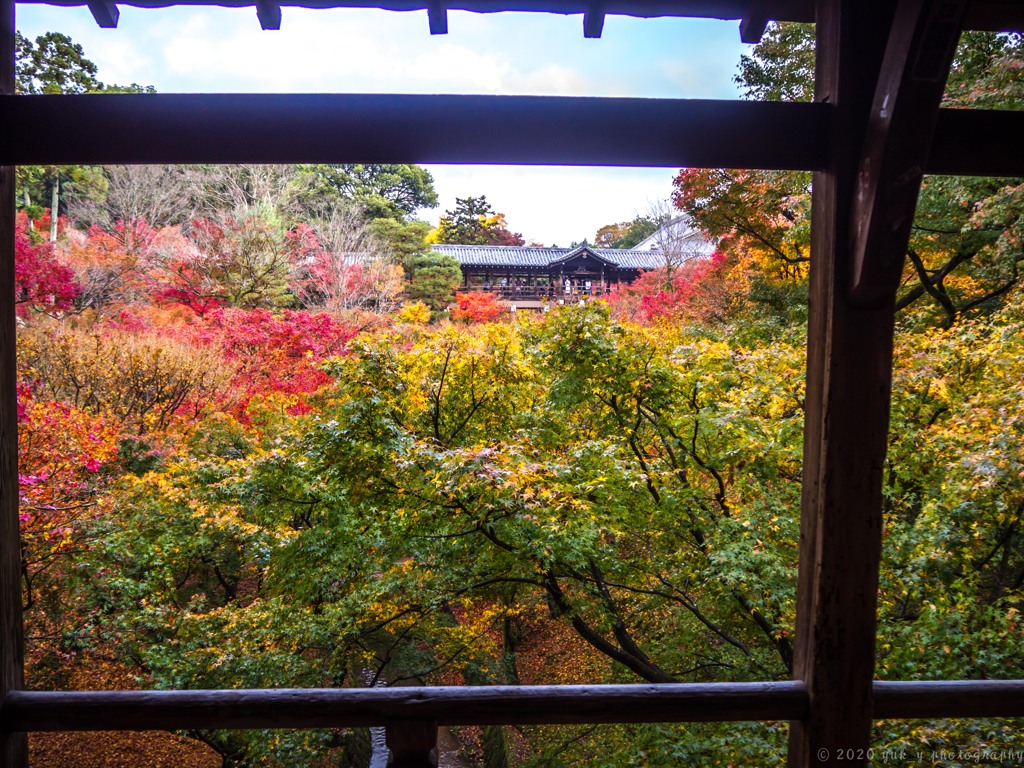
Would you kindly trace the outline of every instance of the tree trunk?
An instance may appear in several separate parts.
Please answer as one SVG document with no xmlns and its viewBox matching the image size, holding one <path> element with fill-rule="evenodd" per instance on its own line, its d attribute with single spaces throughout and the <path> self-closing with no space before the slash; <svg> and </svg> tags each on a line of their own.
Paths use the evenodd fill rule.
<svg viewBox="0 0 1024 768">
<path fill-rule="evenodd" d="M 54 172 L 51 197 L 50 224 L 50 242 L 55 242 L 57 238 L 57 226 L 59 203 L 59 171 L 55 167 Z"/>
</svg>

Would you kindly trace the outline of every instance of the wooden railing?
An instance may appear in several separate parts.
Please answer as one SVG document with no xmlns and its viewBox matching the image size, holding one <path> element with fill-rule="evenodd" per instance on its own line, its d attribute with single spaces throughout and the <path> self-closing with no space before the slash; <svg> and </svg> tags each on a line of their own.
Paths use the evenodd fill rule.
<svg viewBox="0 0 1024 768">
<path fill-rule="evenodd" d="M 728 721 L 791 721 L 805 719 L 810 705 L 807 687 L 799 681 L 756 683 L 454 687 L 327 689 L 43 692 L 11 691 L 0 706 L 0 719 L 5 732 L 114 730 L 386 727 L 393 768 L 430 766 L 439 726 Z M 878 719 L 1024 716 L 1024 681 L 874 682 L 874 717 Z"/>
<path fill-rule="evenodd" d="M 513 303 L 517 301 L 547 301 L 556 305 L 560 300 L 568 302 L 576 302 L 582 299 L 603 297 L 611 293 L 611 288 L 595 285 L 589 290 L 573 287 L 568 294 L 563 287 L 554 286 L 508 287 L 502 287 L 462 286 L 457 289 L 456 293 L 491 293 L 506 301 Z"/>
</svg>

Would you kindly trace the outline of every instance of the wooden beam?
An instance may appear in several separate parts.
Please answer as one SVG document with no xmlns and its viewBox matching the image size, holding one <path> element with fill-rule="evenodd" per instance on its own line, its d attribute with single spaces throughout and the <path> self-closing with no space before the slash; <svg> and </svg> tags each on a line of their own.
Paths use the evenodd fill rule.
<svg viewBox="0 0 1024 768">
<path fill-rule="evenodd" d="M 116 4 L 111 0 L 88 0 L 88 7 L 99 27 L 104 28 L 116 28 L 119 18 L 119 10 Z"/>
<path fill-rule="evenodd" d="M 806 687 L 800 682 L 707 685 L 555 686 L 359 689 L 51 692 L 23 691 L 12 693 L 2 704 L 3 728 L 36 731 L 183 729 L 191 728 L 336 727 L 370 727 L 409 722 L 439 722 L 446 725 L 485 725 L 772 720 L 801 718 L 808 713 L 809 703 Z M 958 681 L 874 682 L 875 718 L 1024 717 L 1024 681 Z"/>
<path fill-rule="evenodd" d="M 968 0 L 900 0 L 873 102 L 864 151 L 860 163 L 852 216 L 854 221 L 851 296 L 856 303 L 867 305 L 888 300 L 899 284 L 918 197 L 945 86 L 959 37 Z"/>
<path fill-rule="evenodd" d="M 1024 111 L 1000 111 L 953 109 L 940 109 L 925 172 L 937 174 L 991 176 L 1024 176 L 1024 143 L 1019 138 L 1024 135 Z"/>
<path fill-rule="evenodd" d="M 742 43 L 751 44 L 756 44 L 760 42 L 766 30 L 769 20 L 768 0 L 750 0 L 747 10 L 740 22 L 740 35 Z"/>
<path fill-rule="evenodd" d="M 3 728 L 34 731 L 223 728 L 377 727 L 393 721 L 428 720 L 444 725 L 539 724 L 784 720 L 803 717 L 807 709 L 806 688 L 797 681 L 750 683 L 635 685 L 446 687 L 363 689 L 44 692 L 14 691 L 1 703 L 0 718 Z"/>
<path fill-rule="evenodd" d="M 926 681 L 900 682 L 877 681 L 873 684 L 874 704 L 874 716 L 878 719 L 911 718 L 953 718 L 1020 717 L 1024 711 L 1024 680 L 961 680 L 957 681 Z"/>
<path fill-rule="evenodd" d="M 431 35 L 444 35 L 448 34 L 448 25 L 447 8 L 444 0 L 430 0 L 427 8 L 429 29 Z"/>
<path fill-rule="evenodd" d="M 273 31 L 280 30 L 282 21 L 282 9 L 280 4 L 275 0 L 256 0 L 257 16 L 263 30 Z"/>
<path fill-rule="evenodd" d="M 527 97 L 311 95 L 121 95 L 0 97 L 0 115 L 12 140 L 0 145 L 0 162 L 19 164 L 185 163 L 202 162 L 422 162 L 721 167 L 812 170 L 826 165 L 830 106 L 823 104 L 790 104 L 724 101 Z M 967 175 L 1024 175 L 1024 111 L 941 110 L 925 172 Z M 281 142 L 281 131 L 298 132 L 303 142 Z M 419 126 L 429 122 L 442 133 L 428 136 Z"/>
<path fill-rule="evenodd" d="M 21 583 L 21 546 L 19 516 L 18 455 L 18 423 L 16 375 L 15 256 L 15 168 L 10 164 L 0 167 L 0 697 L 24 688 L 24 649 Z M 0 0 L 0 94 L 12 95 L 15 91 L 15 9 L 13 0 Z M 26 734 L 6 730 L 0 736 L 0 768 L 25 768 L 28 763 Z"/>
<path fill-rule="evenodd" d="M 584 37 L 590 39 L 598 39 L 602 36 L 605 19 L 605 3 L 601 0 L 595 0 L 588 5 L 584 15 L 583 25 L 584 33 Z"/>
<path fill-rule="evenodd" d="M 97 94 L 86 96 L 0 97 L 0 116 L 9 140 L 0 143 L 0 162 L 19 164 L 402 162 L 721 167 L 813 169 L 825 165 L 829 107 L 821 104 L 686 100 L 471 96 Z M 301 136 L 301 141 L 283 141 L 282 136 Z"/>
<path fill-rule="evenodd" d="M 849 300 L 853 195 L 869 114 L 892 19 L 893 3 L 886 0 L 819 0 L 816 26 L 817 52 L 815 100 L 831 103 L 836 113 L 830 129 L 831 159 L 828 169 L 813 176 L 803 480 L 794 669 L 794 676 L 807 684 L 811 703 L 808 717 L 791 725 L 789 760 L 791 768 L 831 765 L 839 749 L 852 756 L 851 765 L 866 765 L 871 732 L 878 575 L 881 548 L 882 474 L 889 418 L 894 300 L 871 309 L 856 309 Z"/>
</svg>

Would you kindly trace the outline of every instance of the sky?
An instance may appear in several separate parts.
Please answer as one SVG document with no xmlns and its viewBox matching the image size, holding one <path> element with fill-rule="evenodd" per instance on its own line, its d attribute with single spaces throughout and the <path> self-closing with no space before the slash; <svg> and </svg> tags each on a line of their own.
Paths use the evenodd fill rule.
<svg viewBox="0 0 1024 768">
<path fill-rule="evenodd" d="M 86 8 L 18 4 L 17 29 L 29 39 L 51 30 L 68 34 L 99 67 L 98 78 L 105 83 L 153 85 L 160 93 L 292 92 L 493 94 L 738 99 L 734 78 L 740 55 L 750 49 L 740 42 L 737 21 L 607 17 L 602 39 L 584 39 L 581 15 L 449 12 L 449 35 L 430 36 L 425 12 L 389 12 L 367 9 L 312 10 L 284 7 L 281 31 L 261 31 L 254 8 L 231 9 L 197 6 L 145 10 L 123 6 L 117 30 L 100 29 Z M 443 212 L 454 207 L 456 198 L 485 195 L 496 211 L 504 212 L 510 229 L 522 233 L 527 241 L 557 246 L 592 238 L 600 226 L 641 216 L 668 199 L 677 169 L 429 165 L 441 203 L 419 215 L 434 224 Z"/>
</svg>

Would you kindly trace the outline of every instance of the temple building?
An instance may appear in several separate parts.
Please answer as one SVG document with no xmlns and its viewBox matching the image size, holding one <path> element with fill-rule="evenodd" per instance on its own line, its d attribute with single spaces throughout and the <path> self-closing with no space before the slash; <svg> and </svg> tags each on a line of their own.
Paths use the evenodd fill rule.
<svg viewBox="0 0 1024 768">
<path fill-rule="evenodd" d="M 463 279 L 459 291 L 484 291 L 494 293 L 524 308 L 538 307 L 545 302 L 603 296 L 615 285 L 632 282 L 643 271 L 679 266 L 692 259 L 710 257 L 716 245 L 683 216 L 676 216 L 632 249 L 597 248 L 587 242 L 567 248 L 552 247 L 433 244 L 432 249 L 436 253 L 452 256 L 460 262 Z"/>
<path fill-rule="evenodd" d="M 524 308 L 538 306 L 544 302 L 602 296 L 617 284 L 631 282 L 643 271 L 666 267 L 666 255 L 658 249 L 635 250 L 597 248 L 585 242 L 572 248 L 548 247 L 459 245 L 436 244 L 432 246 L 434 252 L 455 257 L 461 265 L 463 281 L 460 291 L 485 291 L 494 293 Z"/>
</svg>

